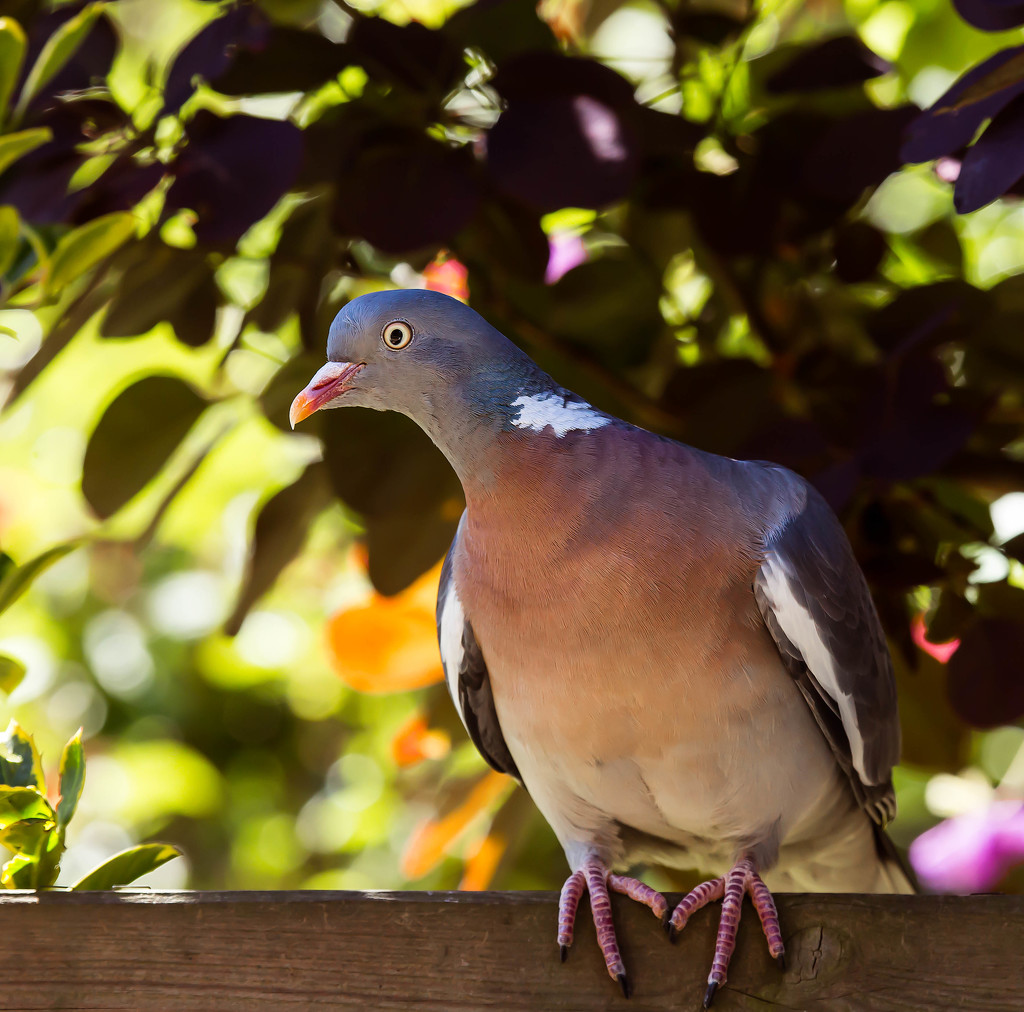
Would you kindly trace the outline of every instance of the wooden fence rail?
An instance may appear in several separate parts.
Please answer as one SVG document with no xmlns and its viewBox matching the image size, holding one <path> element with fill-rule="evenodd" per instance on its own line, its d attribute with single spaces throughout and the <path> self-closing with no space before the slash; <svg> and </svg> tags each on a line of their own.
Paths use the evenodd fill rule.
<svg viewBox="0 0 1024 1012">
<path fill-rule="evenodd" d="M 158 892 L 125 890 L 113 893 L 15 892 L 0 894 L 0 941 L 3 947 L 0 1007 L 6 1010 L 67 1009 L 196 1010 L 482 1010 L 517 1012 L 560 1010 L 635 1012 L 698 1010 L 711 957 L 718 906 L 696 915 L 674 947 L 647 910 L 616 896 L 615 917 L 635 992 L 627 1002 L 604 971 L 588 916 L 580 916 L 575 945 L 565 966 L 560 964 L 554 939 L 556 896 L 548 893 Z M 933 897 L 783 895 L 777 898 L 789 965 L 782 973 L 769 958 L 754 914 L 748 904 L 728 982 L 716 999 L 717 1010 L 791 1010 L 1024 1010 L 1024 896 Z"/>
</svg>

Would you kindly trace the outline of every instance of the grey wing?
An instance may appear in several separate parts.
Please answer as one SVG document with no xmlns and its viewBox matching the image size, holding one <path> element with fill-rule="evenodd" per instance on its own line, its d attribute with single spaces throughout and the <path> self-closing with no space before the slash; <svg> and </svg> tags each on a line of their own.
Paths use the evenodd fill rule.
<svg viewBox="0 0 1024 1012">
<path fill-rule="evenodd" d="M 890 771 L 899 758 L 900 736 L 892 662 L 868 587 L 841 525 L 824 499 L 802 479 L 783 468 L 771 467 L 770 476 L 780 519 L 764 535 L 765 556 L 754 582 L 754 593 L 762 616 L 786 664 L 842 769 L 846 772 L 859 802 L 877 824 L 884 826 L 895 814 L 895 800 Z"/>
<path fill-rule="evenodd" d="M 457 594 L 453 572 L 453 557 L 462 528 L 461 521 L 441 570 L 436 616 L 440 649 L 448 689 L 461 719 L 473 743 L 490 766 L 521 781 L 521 777 L 503 736 L 495 708 L 488 671 L 480 647 Z"/>
</svg>

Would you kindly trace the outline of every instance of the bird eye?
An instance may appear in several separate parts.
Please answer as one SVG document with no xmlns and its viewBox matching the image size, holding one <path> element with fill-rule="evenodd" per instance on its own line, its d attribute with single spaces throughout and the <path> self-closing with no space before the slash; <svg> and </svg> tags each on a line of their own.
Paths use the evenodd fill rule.
<svg viewBox="0 0 1024 1012">
<path fill-rule="evenodd" d="M 406 347 L 411 341 L 413 334 L 411 326 L 404 321 L 397 320 L 389 323 L 382 329 L 382 338 L 386 346 L 394 350 L 400 350 Z"/>
</svg>

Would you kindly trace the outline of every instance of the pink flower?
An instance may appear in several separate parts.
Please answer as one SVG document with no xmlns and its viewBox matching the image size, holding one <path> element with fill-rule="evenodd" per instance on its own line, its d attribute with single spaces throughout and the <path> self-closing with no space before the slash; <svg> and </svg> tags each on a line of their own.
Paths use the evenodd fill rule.
<svg viewBox="0 0 1024 1012">
<path fill-rule="evenodd" d="M 924 885 L 935 891 L 966 893 L 988 890 L 997 884 L 1012 867 L 1024 862 L 1024 801 L 995 801 L 985 809 L 948 819 L 922 834 L 912 844 L 909 851 L 910 862 Z"/>
<path fill-rule="evenodd" d="M 947 663 L 952 656 L 960 646 L 960 639 L 955 639 L 942 643 L 934 643 L 927 639 L 927 631 L 923 614 L 919 614 L 914 617 L 911 628 L 912 640 L 920 648 L 941 663 Z"/>
<path fill-rule="evenodd" d="M 587 260 L 587 253 L 581 238 L 577 234 L 556 232 L 549 239 L 549 258 L 545 275 L 545 283 L 554 285 L 565 273 Z"/>
</svg>

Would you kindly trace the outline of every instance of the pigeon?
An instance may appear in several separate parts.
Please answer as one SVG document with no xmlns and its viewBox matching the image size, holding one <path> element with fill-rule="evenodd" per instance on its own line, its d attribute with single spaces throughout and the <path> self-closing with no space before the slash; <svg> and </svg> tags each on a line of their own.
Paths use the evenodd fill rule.
<svg viewBox="0 0 1024 1012">
<path fill-rule="evenodd" d="M 771 890 L 909 892 L 914 886 L 882 828 L 896 814 L 891 769 L 899 758 L 900 738 L 892 663 L 877 613 L 843 528 L 821 495 L 805 479 L 777 464 L 713 455 L 622 421 L 561 386 L 468 305 L 435 291 L 405 290 L 364 294 L 345 305 L 330 325 L 326 363 L 291 403 L 292 426 L 320 409 L 354 406 L 402 412 L 419 425 L 446 456 L 462 483 L 467 505 L 441 571 L 437 608 L 438 636 L 446 683 L 465 729 L 485 760 L 523 785 L 564 849 L 570 872 L 560 896 L 556 941 L 563 960 L 571 946 L 578 905 L 586 893 L 609 976 L 631 993 L 613 922 L 609 893 L 621 893 L 650 908 L 674 938 L 700 907 L 722 900 L 715 952 L 703 1002 L 706 1009 L 726 979 L 744 898 L 751 897 L 772 957 L 784 966 L 784 940 Z M 712 874 L 670 911 L 666 897 L 627 872 L 650 862 Z"/>
</svg>

